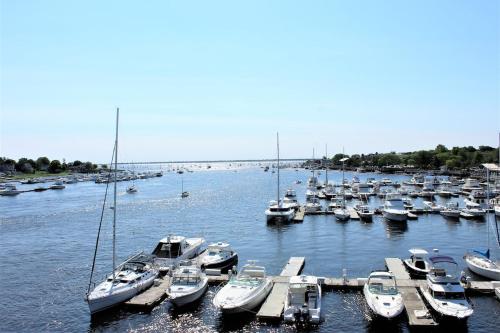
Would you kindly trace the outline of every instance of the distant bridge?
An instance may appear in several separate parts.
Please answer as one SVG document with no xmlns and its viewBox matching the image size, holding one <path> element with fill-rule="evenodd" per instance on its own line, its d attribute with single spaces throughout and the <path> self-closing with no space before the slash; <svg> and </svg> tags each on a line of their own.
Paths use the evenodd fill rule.
<svg viewBox="0 0 500 333">
<path fill-rule="evenodd" d="M 134 164 L 190 164 L 223 163 L 248 163 L 271 162 L 276 162 L 276 159 L 236 159 L 234 160 L 197 160 L 175 161 L 152 161 L 144 162 L 146 161 L 140 162 L 118 162 L 117 164 L 123 165 Z M 280 162 L 303 162 L 311 159 L 309 158 L 290 158 L 286 159 L 280 159 Z"/>
</svg>

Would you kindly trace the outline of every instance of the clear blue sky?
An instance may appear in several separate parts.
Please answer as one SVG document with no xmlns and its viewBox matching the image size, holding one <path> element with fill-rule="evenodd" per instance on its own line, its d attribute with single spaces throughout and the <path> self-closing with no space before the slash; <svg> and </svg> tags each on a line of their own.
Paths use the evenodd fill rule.
<svg viewBox="0 0 500 333">
<path fill-rule="evenodd" d="M 275 155 L 275 132 L 280 131 L 282 157 L 310 157 L 313 147 L 322 154 L 326 142 L 333 154 L 345 147 L 347 153 L 402 151 L 433 148 L 438 142 L 447 145 L 496 145 L 500 121 L 500 10 L 498 1 L 249 1 L 245 3 L 229 1 L 1 1 L 1 133 L 0 155 L 16 158 L 46 156 L 52 159 L 108 161 L 113 143 L 115 106 L 121 109 L 120 160 L 155 160 L 250 158 L 269 158 Z"/>
</svg>

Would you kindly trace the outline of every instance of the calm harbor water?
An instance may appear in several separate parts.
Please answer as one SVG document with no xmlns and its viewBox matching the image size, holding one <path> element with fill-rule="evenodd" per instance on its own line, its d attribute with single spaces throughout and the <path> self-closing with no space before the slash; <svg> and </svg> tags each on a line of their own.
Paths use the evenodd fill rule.
<svg viewBox="0 0 500 333">
<path fill-rule="evenodd" d="M 304 223 L 279 226 L 265 224 L 264 211 L 269 201 L 276 196 L 276 174 L 254 167 L 233 169 L 196 171 L 182 175 L 171 172 L 162 177 L 136 181 L 139 192 L 132 195 L 124 191 L 129 182 L 118 183 L 117 253 L 120 260 L 140 250 L 151 251 L 161 237 L 170 234 L 205 237 L 208 242 L 227 241 L 239 252 L 240 265 L 249 259 L 256 259 L 267 268 L 268 274 L 278 274 L 290 256 L 306 256 L 305 273 L 323 276 L 341 276 L 344 267 L 350 277 L 366 277 L 373 269 L 384 269 L 384 257 L 406 257 L 410 247 L 439 248 L 441 253 L 452 255 L 466 269 L 462 256 L 467 248 L 487 245 L 487 224 L 483 221 L 461 219 L 456 221 L 447 220 L 439 215 L 422 215 L 416 220 L 401 224 L 388 222 L 377 216 L 371 224 L 358 221 L 337 222 L 333 216 L 306 216 Z M 67 332 L 103 331 L 122 332 L 227 332 L 231 331 L 266 332 L 296 331 L 296 327 L 258 323 L 252 314 L 224 318 L 211 306 L 217 287 L 211 287 L 200 304 L 181 312 L 175 311 L 167 300 L 147 314 L 118 309 L 91 321 L 87 305 L 83 298 L 87 288 L 101 206 L 106 185 L 83 182 L 69 185 L 63 191 L 30 192 L 14 197 L 0 197 L 0 267 L 1 271 L 0 288 L 0 332 L 62 331 Z M 323 296 L 324 321 L 317 327 L 304 329 L 316 332 L 372 332 L 383 331 L 408 332 L 409 328 L 405 314 L 392 324 L 372 319 L 361 292 L 325 292 Z M 454 327 L 454 331 L 491 332 L 497 330 L 500 313 L 500 303 L 491 296 L 473 296 L 475 312 L 466 325 Z M 111 210 L 106 208 L 106 216 L 98 263 L 98 277 L 111 271 Z M 309 171 L 305 170 L 284 169 L 281 173 L 282 194 L 287 187 L 295 188 L 302 203 Z M 498 259 L 500 254 L 490 233 L 491 254 Z M 183 188 L 192 194 L 186 199 L 180 199 L 181 179 L 185 180 Z M 329 173 L 330 180 L 339 182 L 341 174 Z M 369 205 L 376 207 L 383 203 L 378 199 L 372 198 Z M 380 178 L 386 175 L 361 174 L 359 178 L 373 177 Z M 386 176 L 393 180 L 404 180 L 405 176 Z M 441 326 L 434 331 L 449 331 L 449 327 Z M 354 174 L 346 172 L 346 178 L 350 180 Z M 294 185 L 296 179 L 303 180 L 302 184 Z"/>
</svg>

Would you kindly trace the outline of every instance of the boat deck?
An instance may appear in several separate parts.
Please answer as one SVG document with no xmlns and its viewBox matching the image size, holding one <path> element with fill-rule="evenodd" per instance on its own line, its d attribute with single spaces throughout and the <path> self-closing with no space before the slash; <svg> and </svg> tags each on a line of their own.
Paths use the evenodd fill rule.
<svg viewBox="0 0 500 333">
<path fill-rule="evenodd" d="M 300 274 L 305 264 L 305 257 L 291 257 L 281 272 L 280 277 L 284 277 L 284 279 L 274 279 L 273 288 L 257 314 L 257 319 L 274 320 L 280 320 L 284 308 L 284 304 L 288 288 L 288 281 L 290 276 L 294 276 Z"/>
</svg>

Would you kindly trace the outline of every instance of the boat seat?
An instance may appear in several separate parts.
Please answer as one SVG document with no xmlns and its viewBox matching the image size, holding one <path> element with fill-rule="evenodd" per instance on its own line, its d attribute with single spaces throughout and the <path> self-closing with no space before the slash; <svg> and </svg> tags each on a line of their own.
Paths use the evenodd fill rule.
<svg viewBox="0 0 500 333">
<path fill-rule="evenodd" d="M 313 309 L 316 308 L 316 302 L 317 298 L 316 294 L 310 294 L 309 296 L 308 303 L 308 307 L 309 309 Z"/>
</svg>

